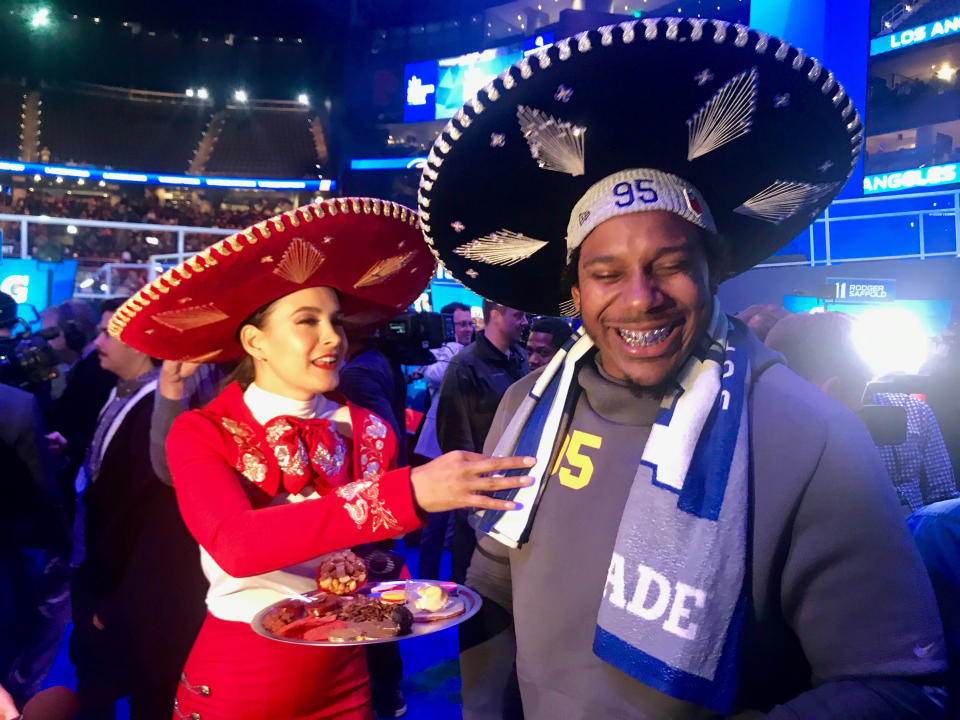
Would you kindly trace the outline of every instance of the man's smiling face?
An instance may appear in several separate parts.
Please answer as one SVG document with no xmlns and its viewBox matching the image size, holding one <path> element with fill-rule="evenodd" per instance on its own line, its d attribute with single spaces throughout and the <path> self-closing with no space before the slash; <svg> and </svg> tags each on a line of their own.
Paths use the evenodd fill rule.
<svg viewBox="0 0 960 720">
<path fill-rule="evenodd" d="M 578 265 L 578 283 L 571 290 L 574 302 L 580 311 L 583 324 L 598 348 L 602 366 L 612 376 L 642 386 L 657 386 L 676 374 L 689 355 L 694 343 L 707 326 L 712 309 L 712 294 L 707 260 L 699 227 L 665 210 L 615 216 L 598 225 L 581 244 Z"/>
</svg>

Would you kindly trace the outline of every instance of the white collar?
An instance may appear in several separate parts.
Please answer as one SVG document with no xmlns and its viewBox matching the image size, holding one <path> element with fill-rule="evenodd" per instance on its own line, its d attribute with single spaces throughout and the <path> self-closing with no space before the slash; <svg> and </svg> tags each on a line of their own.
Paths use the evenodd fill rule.
<svg viewBox="0 0 960 720">
<path fill-rule="evenodd" d="M 243 400 L 259 424 L 264 425 L 274 418 L 283 415 L 287 415 L 303 419 L 318 418 L 330 418 L 341 406 L 319 393 L 309 400 L 303 401 L 290 398 L 264 390 L 252 382 L 243 394 Z"/>
</svg>

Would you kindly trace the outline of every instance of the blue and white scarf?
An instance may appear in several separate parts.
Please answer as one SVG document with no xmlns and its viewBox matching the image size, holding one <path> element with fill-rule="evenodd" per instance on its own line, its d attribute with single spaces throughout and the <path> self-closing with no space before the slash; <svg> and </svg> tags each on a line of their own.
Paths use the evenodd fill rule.
<svg viewBox="0 0 960 720">
<path fill-rule="evenodd" d="M 748 425 L 746 392 L 750 385 L 745 326 L 721 313 L 717 300 L 704 341 L 691 355 L 680 372 L 675 388 L 665 395 L 641 458 L 620 523 L 598 617 L 593 650 L 600 658 L 662 693 L 724 713 L 730 711 L 737 688 L 737 649 L 746 601 L 745 572 L 748 514 Z M 514 549 L 527 541 L 564 418 L 572 415 L 577 393 L 572 391 L 578 362 L 594 344 L 581 330 L 558 352 L 515 413 L 496 446 L 494 455 L 535 455 L 538 460 L 532 471 L 519 470 L 508 474 L 530 473 L 535 479 L 534 486 L 496 494 L 523 504 L 517 511 L 478 511 L 471 520 L 477 529 Z"/>
</svg>

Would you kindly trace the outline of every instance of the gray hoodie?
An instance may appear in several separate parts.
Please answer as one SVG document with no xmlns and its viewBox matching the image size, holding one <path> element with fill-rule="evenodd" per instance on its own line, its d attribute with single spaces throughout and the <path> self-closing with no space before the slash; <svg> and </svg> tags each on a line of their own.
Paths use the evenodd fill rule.
<svg viewBox="0 0 960 720">
<path fill-rule="evenodd" d="M 751 334 L 749 346 L 753 376 L 749 399 L 751 456 L 750 543 L 747 570 L 751 601 L 741 635 L 739 709 L 771 712 L 770 718 L 936 718 L 941 713 L 922 688 L 946 668 L 942 629 L 928 577 L 905 524 L 896 497 L 866 429 L 854 415 L 785 367 L 779 358 Z M 528 543 L 515 551 L 483 537 L 466 580 L 492 602 L 461 632 L 464 720 L 503 717 L 503 691 L 515 659 L 526 720 L 617 718 L 647 719 L 715 717 L 707 710 L 654 691 L 600 660 L 592 653 L 592 639 L 608 565 L 623 508 L 659 399 L 607 376 L 595 362 L 586 361 L 577 375 L 581 393 L 563 436 L 577 432 L 588 461 L 553 462 Z M 489 452 L 537 376 L 532 373 L 509 388 L 498 409 L 484 449 Z"/>
</svg>

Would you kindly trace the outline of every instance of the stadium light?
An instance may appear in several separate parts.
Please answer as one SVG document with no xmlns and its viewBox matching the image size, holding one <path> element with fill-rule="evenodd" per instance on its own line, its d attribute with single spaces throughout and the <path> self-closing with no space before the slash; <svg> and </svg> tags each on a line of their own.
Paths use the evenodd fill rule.
<svg viewBox="0 0 960 720">
<path fill-rule="evenodd" d="M 190 87 L 192 88 L 188 88 L 185 92 L 186 97 L 192 98 L 195 96 L 195 92 L 194 88 Z"/>
<path fill-rule="evenodd" d="M 297 97 L 297 101 L 300 105 L 309 106 L 310 103 L 308 93 L 299 93 Z"/>
<path fill-rule="evenodd" d="M 246 103 L 248 100 L 248 96 L 247 92 L 243 89 L 239 89 L 234 91 L 234 100 L 240 103 Z"/>
<path fill-rule="evenodd" d="M 159 245 L 159 239 L 155 236 L 146 236 L 145 239 L 146 243 L 152 245 Z"/>
<path fill-rule="evenodd" d="M 41 7 L 32 14 L 30 21 L 30 25 L 32 29 L 37 30 L 48 27 L 51 22 L 49 8 Z"/>
<path fill-rule="evenodd" d="M 35 174 L 33 177 L 34 182 L 40 182 L 41 178 L 42 179 L 40 175 L 39 174 Z"/>
<path fill-rule="evenodd" d="M 98 186 L 101 187 L 105 187 L 106 184 L 104 180 L 100 180 L 98 183 Z"/>
<path fill-rule="evenodd" d="M 196 92 L 196 96 L 200 99 L 204 100 L 208 99 L 209 95 L 208 90 L 204 87 L 200 87 Z"/>
<path fill-rule="evenodd" d="M 930 341 L 919 317 L 911 311 L 896 307 L 883 307 L 866 310 L 856 318 L 853 330 L 854 347 L 878 377 L 893 372 L 917 373 L 928 356 Z"/>
<path fill-rule="evenodd" d="M 83 186 L 85 183 L 84 179 L 80 178 L 78 178 L 77 181 L 77 185 L 79 186 Z"/>
<path fill-rule="evenodd" d="M 957 68 L 952 67 L 948 62 L 944 62 L 938 70 L 937 69 L 936 75 L 939 79 L 948 82 L 952 82 L 957 72 Z"/>
<path fill-rule="evenodd" d="M 61 184 L 63 181 L 63 177 L 59 176 L 57 176 L 55 180 L 55 181 L 57 184 Z"/>
<path fill-rule="evenodd" d="M 71 224 L 66 227 L 66 232 L 71 235 L 76 235 L 78 231 L 77 226 Z"/>
</svg>

